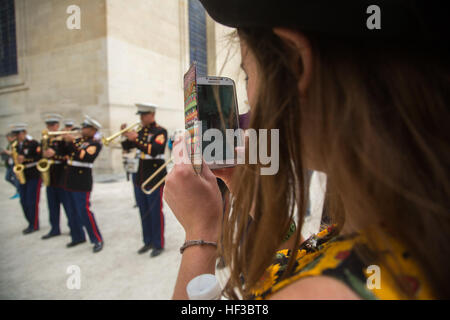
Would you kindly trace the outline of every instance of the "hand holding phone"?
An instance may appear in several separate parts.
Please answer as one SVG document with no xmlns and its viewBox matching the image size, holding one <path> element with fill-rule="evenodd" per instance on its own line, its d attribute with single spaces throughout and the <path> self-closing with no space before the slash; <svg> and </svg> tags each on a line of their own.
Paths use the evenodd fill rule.
<svg viewBox="0 0 450 320">
<path fill-rule="evenodd" d="M 201 172 L 201 165 L 203 161 L 212 169 L 231 167 L 237 164 L 237 156 L 234 148 L 243 145 L 242 133 L 239 129 L 239 116 L 235 85 L 232 79 L 224 77 L 198 77 L 195 62 L 184 76 L 185 122 L 185 129 L 190 135 L 188 143 L 191 145 L 189 149 L 191 161 L 197 174 Z"/>
</svg>

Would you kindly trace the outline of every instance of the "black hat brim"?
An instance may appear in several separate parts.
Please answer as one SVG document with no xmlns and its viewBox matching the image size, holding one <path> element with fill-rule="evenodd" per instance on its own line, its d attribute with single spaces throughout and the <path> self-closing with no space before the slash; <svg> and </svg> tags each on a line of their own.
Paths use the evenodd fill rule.
<svg viewBox="0 0 450 320">
<path fill-rule="evenodd" d="M 347 0 L 343 1 L 329 0 L 299 0 L 293 1 L 281 0 L 277 1 L 269 0 L 200 0 L 208 14 L 218 23 L 235 28 L 255 28 L 294 27 L 303 31 L 326 35 L 352 37 L 397 37 L 416 38 L 418 33 L 434 36 L 436 32 L 447 37 L 449 29 L 445 10 L 442 10 L 443 1 L 408 0 Z M 372 5 L 377 5 L 381 12 L 381 29 L 371 31 L 367 26 L 367 20 L 371 14 L 367 13 L 367 8 Z"/>
</svg>

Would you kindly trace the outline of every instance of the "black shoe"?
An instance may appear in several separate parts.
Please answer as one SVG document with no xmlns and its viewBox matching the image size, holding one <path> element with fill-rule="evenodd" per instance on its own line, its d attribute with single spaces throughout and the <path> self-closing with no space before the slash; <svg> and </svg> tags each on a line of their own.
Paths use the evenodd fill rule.
<svg viewBox="0 0 450 320">
<path fill-rule="evenodd" d="M 68 248 L 73 247 L 79 244 L 85 243 L 86 241 L 87 240 L 84 240 L 80 241 L 75 241 L 75 242 L 73 241 L 67 244 L 66 247 Z"/>
<path fill-rule="evenodd" d="M 162 249 L 154 248 L 151 253 L 150 256 L 151 258 L 155 257 L 159 255 L 163 252 L 164 249 L 160 248 Z"/>
<path fill-rule="evenodd" d="M 141 248 L 139 249 L 137 253 L 140 254 L 146 253 L 147 252 L 151 249 L 152 249 L 153 246 L 150 243 L 149 245 L 145 245 Z"/>
<path fill-rule="evenodd" d="M 40 230 L 38 229 L 40 228 L 34 229 L 30 227 L 25 229 L 21 232 L 25 235 L 27 234 L 31 234 L 30 233 Z"/>
<path fill-rule="evenodd" d="M 102 250 L 104 242 L 99 242 L 95 244 L 93 248 L 93 252 L 96 253 Z"/>
<path fill-rule="evenodd" d="M 47 239 L 61 235 L 61 233 L 53 234 L 49 233 L 49 234 L 43 236 L 40 238 L 44 240 Z"/>
</svg>

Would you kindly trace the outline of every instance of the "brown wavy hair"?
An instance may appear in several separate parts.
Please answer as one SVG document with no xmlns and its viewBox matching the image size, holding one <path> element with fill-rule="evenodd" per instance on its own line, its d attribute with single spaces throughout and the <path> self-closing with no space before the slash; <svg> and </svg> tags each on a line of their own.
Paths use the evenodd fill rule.
<svg viewBox="0 0 450 320">
<path fill-rule="evenodd" d="M 229 298 L 238 298 L 235 289 L 245 298 L 250 297 L 250 292 L 270 264 L 288 229 L 296 207 L 298 208 L 296 242 L 300 246 L 300 233 L 306 209 L 307 190 L 300 188 L 304 183 L 306 169 L 300 136 L 306 120 L 312 121 L 308 135 L 315 138 L 307 143 L 313 145 L 315 154 L 320 156 L 328 178 L 326 208 L 334 222 L 359 230 L 358 222 L 362 216 L 376 227 L 381 223 L 411 250 L 412 255 L 420 262 L 433 289 L 440 298 L 450 298 L 450 276 L 448 272 L 450 255 L 449 171 L 450 157 L 449 141 L 450 71 L 447 52 L 418 50 L 404 44 L 350 39 L 331 39 L 311 34 L 306 34 L 312 45 L 314 61 L 312 80 L 305 100 L 301 103 L 297 84 L 302 70 L 301 60 L 295 50 L 284 42 L 270 30 L 258 29 L 239 29 L 238 34 L 256 58 L 259 72 L 258 102 L 252 108 L 250 128 L 280 129 L 279 172 L 272 176 L 259 175 L 261 164 L 248 164 L 238 168 L 234 175 L 235 192 L 232 204 L 224 218 L 221 254 L 231 270 L 231 276 L 224 291 Z M 292 270 L 293 262 L 292 258 L 283 277 Z"/>
</svg>

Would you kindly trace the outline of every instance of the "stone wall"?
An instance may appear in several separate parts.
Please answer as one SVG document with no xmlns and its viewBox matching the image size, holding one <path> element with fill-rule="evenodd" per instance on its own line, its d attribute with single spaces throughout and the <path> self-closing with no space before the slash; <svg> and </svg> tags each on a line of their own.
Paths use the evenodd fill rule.
<svg viewBox="0 0 450 320">
<path fill-rule="evenodd" d="M 183 108 L 183 76 L 189 67 L 188 0 L 15 0 L 19 75 L 0 78 L 0 148 L 5 145 L 4 134 L 9 130 L 8 124 L 23 121 L 29 124 L 31 135 L 38 139 L 44 126 L 43 120 L 46 113 L 56 112 L 81 123 L 83 114 L 88 114 L 101 122 L 103 126 L 102 134 L 107 136 L 118 131 L 121 123 L 133 123 L 139 120 L 134 103 L 139 102 L 151 102 L 161 106 L 156 116 L 159 123 L 168 129 L 169 133 L 184 127 Z M 217 24 L 207 17 L 208 75 L 228 76 L 236 81 L 238 100 L 241 113 L 247 110 L 244 75 L 239 67 L 240 59 L 239 47 L 236 42 L 230 45 L 227 35 L 234 30 Z M 122 172 L 121 150 L 105 147 L 94 165 L 97 172 Z M 69 30 L 66 26 L 66 21 L 70 15 L 66 11 L 69 5 L 78 5 L 81 10 L 81 30 Z"/>
<path fill-rule="evenodd" d="M 130 124 L 139 120 L 136 111 L 135 102 L 149 102 L 154 103 L 161 107 L 156 114 L 156 121 L 171 133 L 176 130 L 184 127 L 183 104 L 183 75 L 187 70 L 189 66 L 187 26 L 187 1 L 169 0 L 164 1 L 154 0 L 107 0 L 107 38 L 108 60 L 108 77 L 110 112 L 110 127 L 104 132 L 109 134 L 118 130 L 121 123 L 126 122 Z M 111 158 L 113 162 L 112 167 L 116 170 L 121 170 L 121 161 L 120 150 L 114 150 Z"/>
<path fill-rule="evenodd" d="M 16 16 L 19 74 L 21 81 L 14 83 L 2 77 L 0 84 L 0 120 L 1 146 L 5 145 L 4 133 L 9 130 L 8 124 L 21 121 L 29 123 L 29 133 L 35 138 L 40 138 L 40 133 L 45 125 L 43 121 L 46 112 L 56 112 L 81 122 L 84 113 L 88 114 L 102 122 L 108 113 L 108 95 L 106 53 L 106 29 L 105 0 L 42 0 L 36 1 L 16 0 Z M 71 15 L 66 13 L 67 7 L 74 4 L 81 7 L 81 30 L 69 30 L 66 26 L 66 20 Z M 106 158 L 102 155 L 96 166 L 103 168 L 106 164 Z"/>
</svg>

